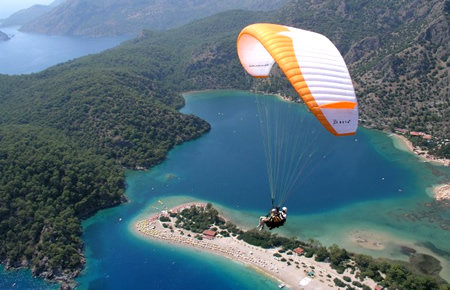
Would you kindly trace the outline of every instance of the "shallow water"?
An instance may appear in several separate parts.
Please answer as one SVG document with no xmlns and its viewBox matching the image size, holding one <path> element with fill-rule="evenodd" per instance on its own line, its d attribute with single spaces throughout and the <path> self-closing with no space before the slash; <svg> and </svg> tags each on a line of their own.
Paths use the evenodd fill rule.
<svg viewBox="0 0 450 290">
<path fill-rule="evenodd" d="M 171 288 L 184 285 L 188 288 L 198 287 L 207 276 L 208 282 L 226 288 L 271 288 L 275 282 L 269 282 L 255 272 L 235 263 L 215 258 L 221 261 L 219 268 L 214 266 L 207 254 L 146 241 L 131 234 L 129 228 L 133 220 L 179 203 L 194 200 L 210 201 L 234 221 L 244 227 L 254 227 L 258 216 L 265 213 L 270 205 L 267 189 L 266 174 L 255 103 L 255 97 L 269 97 L 234 91 L 212 91 L 186 94 L 187 103 L 182 112 L 198 115 L 212 124 L 212 130 L 201 138 L 178 146 L 169 153 L 167 160 L 160 165 L 146 172 L 128 172 L 127 177 L 127 194 L 131 200 L 129 204 L 103 212 L 86 223 L 85 240 L 88 247 L 88 269 L 80 281 L 82 285 L 108 288 L 129 283 L 134 287 L 140 287 L 150 280 L 161 288 Z M 306 180 L 302 180 L 287 202 L 289 209 L 289 219 L 284 229 L 278 232 L 303 238 L 316 238 L 328 245 L 335 243 L 342 245 L 350 250 L 380 257 L 388 257 L 406 260 L 400 249 L 401 245 L 408 245 L 422 252 L 434 255 L 442 260 L 447 268 L 441 273 L 448 278 L 448 258 L 442 258 L 416 243 L 430 242 L 443 251 L 450 252 L 449 232 L 439 228 L 439 219 L 430 223 L 427 217 L 415 222 L 404 218 L 404 213 L 431 210 L 422 203 L 433 201 L 426 193 L 426 188 L 438 182 L 448 180 L 449 169 L 418 162 L 415 156 L 394 147 L 392 139 L 380 132 L 361 129 L 355 137 L 339 139 L 325 165 L 316 167 Z M 382 250 L 365 249 L 352 242 L 350 236 L 368 232 L 369 236 L 382 244 Z M 448 211 L 434 210 L 429 216 L 449 220 Z M 318 146 L 331 142 L 329 135 L 325 133 L 318 138 Z M 164 285 L 169 277 L 174 276 L 169 284 Z M 316 126 L 315 119 L 311 123 L 306 126 Z M 340 168 L 340 174 L 334 174 L 336 168 Z M 173 270 L 177 275 L 168 275 Z M 300 109 L 299 114 L 308 113 Z"/>
<path fill-rule="evenodd" d="M 130 203 L 103 211 L 83 223 L 84 231 L 83 238 L 86 244 L 87 269 L 78 280 L 81 289 L 145 289 L 151 285 L 155 289 L 210 289 L 211 285 L 220 289 L 273 289 L 277 283 L 247 267 L 219 257 L 193 250 L 150 241 L 137 236 L 130 230 L 134 221 L 157 211 L 194 200 L 210 201 L 226 215 L 244 228 L 256 227 L 257 217 L 266 213 L 270 205 L 262 144 L 256 112 L 255 98 L 269 97 L 238 91 L 209 91 L 186 94 L 187 103 L 182 112 L 198 115 L 212 124 L 211 131 L 198 139 L 178 146 L 170 151 L 166 161 L 149 171 L 127 172 L 127 193 Z M 449 181 L 450 169 L 419 162 L 414 155 L 397 149 L 386 134 L 360 128 L 356 136 L 335 140 L 325 132 L 316 139 L 317 146 L 327 146 L 333 141 L 333 148 L 326 161 L 315 166 L 293 191 L 286 204 L 289 208 L 289 217 L 285 227 L 276 231 L 284 235 L 318 239 L 325 245 L 336 243 L 352 251 L 370 254 L 377 257 L 388 257 L 407 260 L 407 256 L 401 253 L 401 246 L 413 247 L 419 252 L 431 254 L 442 261 L 444 269 L 440 275 L 450 280 L 449 264 L 450 240 L 449 231 L 442 228 L 450 221 L 449 210 L 436 208 L 426 191 L 433 184 Z M 375 250 L 360 246 L 351 239 L 358 236 L 369 239 L 368 244 L 376 243 L 381 249 Z M 316 121 L 307 117 L 305 125 L 320 128 Z M 300 114 L 307 114 L 306 110 L 298 108 Z"/>
</svg>

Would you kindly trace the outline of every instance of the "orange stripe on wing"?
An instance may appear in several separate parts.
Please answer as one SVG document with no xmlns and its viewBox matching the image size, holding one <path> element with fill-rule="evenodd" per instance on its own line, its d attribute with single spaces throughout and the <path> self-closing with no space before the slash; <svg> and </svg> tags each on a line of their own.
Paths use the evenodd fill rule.
<svg viewBox="0 0 450 290">
<path fill-rule="evenodd" d="M 342 101 L 340 102 L 336 102 L 320 105 L 322 106 L 318 106 L 322 109 L 353 109 L 355 108 L 357 104 L 355 102 L 347 101 Z"/>
</svg>

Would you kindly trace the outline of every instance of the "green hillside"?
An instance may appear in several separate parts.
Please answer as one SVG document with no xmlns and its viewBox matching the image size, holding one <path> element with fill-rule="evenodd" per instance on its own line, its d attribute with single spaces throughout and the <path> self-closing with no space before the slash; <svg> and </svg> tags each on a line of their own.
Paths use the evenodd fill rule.
<svg viewBox="0 0 450 290">
<path fill-rule="evenodd" d="M 179 0 L 98 0 L 94 1 L 88 0 L 67 0 L 54 9 L 26 23 L 20 30 L 29 32 L 53 35 L 72 35 L 94 37 L 109 35 L 135 34 L 145 29 L 161 30 L 180 26 L 194 20 L 232 9 L 261 10 L 270 10 L 281 7 L 288 0 L 274 0 L 270 1 L 260 0 L 230 0 L 226 1 L 208 0 L 193 1 Z"/>
<path fill-rule="evenodd" d="M 337 46 L 345 58 L 356 87 L 360 107 L 362 124 L 367 127 L 392 130 L 396 127 L 410 131 L 420 131 L 437 137 L 429 143 L 413 140 L 433 149 L 438 155 L 450 157 L 450 145 L 448 141 L 444 147 L 443 139 L 450 138 L 450 78 L 449 74 L 450 60 L 450 1 L 385 1 L 292 1 L 279 12 L 279 18 L 285 18 L 284 23 L 313 30 L 327 35 Z"/>
<path fill-rule="evenodd" d="M 100 209 L 112 206 L 123 202 L 124 175 L 122 169 L 112 160 L 96 153 L 91 149 L 82 149 L 64 134 L 50 128 L 28 125 L 2 125 L 0 130 L 0 230 L 2 237 L 0 241 L 0 258 L 9 267 L 31 266 L 34 274 L 53 280 L 64 279 L 68 281 L 78 275 L 83 267 L 84 261 L 82 257 L 83 244 L 81 238 L 81 219 L 91 215 Z"/>
<path fill-rule="evenodd" d="M 251 23 L 265 21 L 290 25 L 323 33 L 336 43 L 348 62 L 357 90 L 363 125 L 383 129 L 397 127 L 424 131 L 442 139 L 449 137 L 449 83 L 448 78 L 449 56 L 449 2 L 417 0 L 405 4 L 389 1 L 292 1 L 282 9 L 272 12 L 249 12 L 236 10 L 215 15 L 166 32 L 145 31 L 138 37 L 114 49 L 61 64 L 35 74 L 19 76 L 0 75 L 0 217 L 0 234 L 7 238 L 0 240 L 0 260 L 8 266 L 30 266 L 34 274 L 69 284 L 84 265 L 80 226 L 81 220 L 104 208 L 123 202 L 123 168 L 147 168 L 159 163 L 174 145 L 198 137 L 209 129 L 209 125 L 198 117 L 180 114 L 177 110 L 185 104 L 179 93 L 189 90 L 229 88 L 270 92 L 296 96 L 283 76 L 275 68 L 273 79 L 253 80 L 242 69 L 236 54 L 235 42 L 240 29 Z M 444 155 L 447 148 L 436 143 L 431 145 Z M 70 228 L 60 229 L 63 221 L 70 224 Z"/>
</svg>

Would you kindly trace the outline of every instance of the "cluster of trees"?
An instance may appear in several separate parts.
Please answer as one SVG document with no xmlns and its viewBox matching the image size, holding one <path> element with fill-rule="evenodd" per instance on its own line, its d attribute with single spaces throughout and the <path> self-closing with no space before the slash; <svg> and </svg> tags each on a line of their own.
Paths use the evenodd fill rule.
<svg viewBox="0 0 450 290">
<path fill-rule="evenodd" d="M 202 233 L 204 230 L 209 229 L 213 226 L 219 227 L 225 224 L 225 220 L 219 216 L 218 212 L 209 202 L 206 207 L 201 207 L 193 206 L 182 211 L 176 216 L 176 220 L 174 224 L 176 227 L 191 231 L 195 233 Z"/>
<path fill-rule="evenodd" d="M 219 216 L 218 211 L 209 204 L 206 208 L 193 206 L 188 209 L 184 209 L 181 213 L 176 216 L 175 226 L 181 228 L 192 231 L 196 233 L 200 233 L 207 229 L 212 229 L 221 232 L 233 233 L 237 238 L 244 241 L 249 244 L 267 249 L 272 248 L 280 248 L 279 253 L 275 253 L 274 255 L 283 259 L 282 252 L 292 256 L 292 250 L 298 247 L 302 247 L 305 251 L 305 257 L 313 258 L 317 261 L 321 262 L 325 261 L 330 263 L 331 267 L 339 273 L 343 273 L 349 267 L 352 272 L 359 271 L 355 276 L 361 280 L 368 277 L 385 287 L 395 289 L 450 289 L 449 285 L 439 277 L 432 276 L 431 273 L 419 273 L 420 269 L 406 263 L 401 264 L 395 261 L 391 261 L 382 259 L 375 259 L 367 255 L 350 253 L 336 245 L 332 245 L 328 247 L 324 246 L 319 242 L 315 240 L 301 241 L 294 237 L 289 238 L 280 236 L 267 231 L 260 231 L 256 229 L 245 231 L 241 230 L 234 224 L 228 221 L 226 222 Z M 347 277 L 344 281 L 334 281 L 338 285 L 344 285 L 343 287 L 350 287 L 354 286 L 364 288 L 362 284 Z M 289 262 L 285 257 L 283 261 Z"/>
<path fill-rule="evenodd" d="M 293 249 L 299 246 L 299 241 L 294 238 L 289 239 L 289 238 L 279 236 L 266 231 L 260 231 L 256 229 L 252 229 L 252 230 L 241 232 L 238 238 L 248 243 L 259 247 L 266 248 L 270 248 L 281 247 L 284 249 Z"/>
<path fill-rule="evenodd" d="M 450 158 L 450 142 L 446 143 L 442 141 L 430 140 L 426 140 L 424 139 L 420 136 L 415 136 L 413 137 L 409 137 L 409 139 L 412 143 L 414 146 L 418 146 L 429 151 L 430 154 L 437 156 L 441 156 L 445 158 Z"/>
<path fill-rule="evenodd" d="M 390 261 L 375 259 L 366 255 L 350 253 L 336 245 L 332 245 L 328 247 L 321 245 L 318 241 L 310 240 L 306 242 L 294 238 L 281 237 L 266 231 L 258 231 L 254 229 L 241 233 L 238 238 L 243 240 L 253 245 L 265 248 L 272 248 L 281 247 L 280 252 L 285 252 L 301 246 L 305 251 L 305 256 L 313 258 L 317 261 L 328 261 L 332 267 L 339 273 L 343 273 L 348 268 L 359 272 L 356 276 L 362 280 L 367 277 L 390 289 L 450 289 L 448 284 L 441 279 L 427 276 L 419 274 L 405 265 L 402 265 L 394 261 Z M 342 281 L 337 284 L 344 284 L 351 287 Z M 357 283 L 352 283 L 353 286 L 358 286 Z"/>
</svg>

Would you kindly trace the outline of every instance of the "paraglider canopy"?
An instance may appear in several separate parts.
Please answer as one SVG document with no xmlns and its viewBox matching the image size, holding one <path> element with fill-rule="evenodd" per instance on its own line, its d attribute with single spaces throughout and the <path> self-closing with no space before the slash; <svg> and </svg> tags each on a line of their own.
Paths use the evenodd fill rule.
<svg viewBox="0 0 450 290">
<path fill-rule="evenodd" d="M 287 26 L 264 23 L 248 25 L 240 33 L 237 40 L 237 51 L 242 65 L 247 72 L 254 77 L 268 77 L 273 64 L 277 63 L 301 98 L 320 123 L 330 132 L 337 136 L 354 135 L 357 129 L 358 121 L 358 109 L 356 97 L 349 73 L 343 58 L 332 42 L 327 38 L 320 34 Z"/>
</svg>

